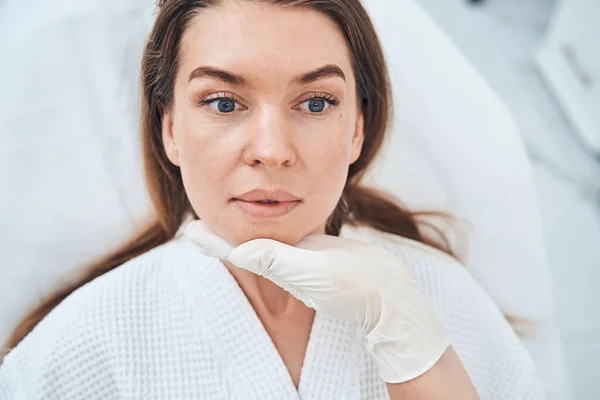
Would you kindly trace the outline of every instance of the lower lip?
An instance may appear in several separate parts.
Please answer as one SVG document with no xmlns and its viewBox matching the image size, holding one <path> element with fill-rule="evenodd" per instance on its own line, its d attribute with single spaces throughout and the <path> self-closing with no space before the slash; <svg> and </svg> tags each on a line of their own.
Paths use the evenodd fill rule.
<svg viewBox="0 0 600 400">
<path fill-rule="evenodd" d="M 244 212 L 252 217 L 261 218 L 273 218 L 280 217 L 287 214 L 297 207 L 300 203 L 300 201 L 290 201 L 274 203 L 267 203 L 251 202 L 235 199 L 232 201 Z"/>
</svg>

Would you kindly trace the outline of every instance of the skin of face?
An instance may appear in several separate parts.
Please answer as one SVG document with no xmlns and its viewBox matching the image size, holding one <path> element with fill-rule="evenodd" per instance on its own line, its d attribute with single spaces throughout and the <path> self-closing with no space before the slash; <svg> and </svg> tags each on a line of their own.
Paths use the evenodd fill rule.
<svg viewBox="0 0 600 400">
<path fill-rule="evenodd" d="M 180 167 L 186 192 L 196 213 L 214 231 L 235 245 L 257 238 L 269 238 L 293 245 L 310 233 L 324 233 L 325 222 L 336 206 L 345 184 L 349 165 L 358 160 L 363 142 L 363 118 L 357 104 L 355 79 L 345 39 L 335 23 L 322 14 L 306 8 L 273 6 L 256 2 L 229 1 L 219 6 L 200 11 L 192 20 L 183 36 L 180 49 L 180 61 L 175 83 L 173 103 L 163 116 L 162 134 L 166 152 L 171 162 Z M 285 190 L 302 200 L 290 213 L 274 218 L 257 218 L 244 213 L 232 199 L 254 189 Z M 325 73 L 312 78 L 305 75 L 325 67 Z M 344 79 L 336 73 L 337 68 L 343 73 Z"/>
</svg>

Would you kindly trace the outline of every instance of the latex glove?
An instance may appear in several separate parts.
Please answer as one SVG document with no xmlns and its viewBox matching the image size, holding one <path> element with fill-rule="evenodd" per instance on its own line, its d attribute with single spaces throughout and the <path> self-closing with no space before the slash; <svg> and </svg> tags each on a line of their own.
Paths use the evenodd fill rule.
<svg viewBox="0 0 600 400">
<path fill-rule="evenodd" d="M 214 233 L 202 221 L 192 221 L 185 230 L 183 235 L 201 247 L 205 254 L 223 259 L 237 266 L 269 279 L 302 301 L 308 306 L 335 318 L 349 320 L 357 323 L 364 333 L 367 349 L 378 365 L 382 379 L 389 383 L 401 383 L 419 376 L 429 370 L 440 358 L 450 344 L 450 340 L 428 302 L 420 292 L 411 272 L 400 259 L 388 251 L 373 245 L 349 239 L 326 235 L 312 235 L 304 237 L 295 247 L 269 239 L 256 239 L 235 247 Z"/>
</svg>

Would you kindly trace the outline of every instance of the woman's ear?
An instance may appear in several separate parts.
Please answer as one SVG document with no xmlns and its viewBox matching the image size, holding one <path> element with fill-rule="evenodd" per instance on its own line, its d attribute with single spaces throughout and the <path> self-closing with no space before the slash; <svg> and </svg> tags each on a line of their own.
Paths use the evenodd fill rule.
<svg viewBox="0 0 600 400">
<path fill-rule="evenodd" d="M 360 155 L 362 148 L 364 140 L 364 120 L 363 113 L 359 112 L 356 122 L 355 127 L 355 131 L 352 139 L 350 155 L 350 165 L 357 161 Z"/>
<path fill-rule="evenodd" d="M 180 166 L 178 150 L 176 144 L 174 134 L 174 130 L 173 121 L 169 112 L 163 112 L 162 123 L 162 139 L 165 152 L 170 161 L 176 166 Z"/>
</svg>

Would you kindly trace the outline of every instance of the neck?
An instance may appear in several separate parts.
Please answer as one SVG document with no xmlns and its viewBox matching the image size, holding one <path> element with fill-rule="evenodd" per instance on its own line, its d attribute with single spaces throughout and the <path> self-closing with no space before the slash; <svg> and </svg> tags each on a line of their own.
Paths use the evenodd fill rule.
<svg viewBox="0 0 600 400">
<path fill-rule="evenodd" d="M 235 266 L 229 262 L 223 261 L 224 264 L 228 269 L 248 299 L 260 319 L 265 323 L 275 323 L 280 322 L 285 323 L 286 320 L 297 318 L 303 316 L 309 316 L 311 319 L 314 315 L 314 310 L 308 307 L 303 303 L 271 281 L 265 278 Z M 311 234 L 325 234 L 325 222 L 309 233 Z"/>
<path fill-rule="evenodd" d="M 301 311 L 307 311 L 307 307 L 299 300 L 269 280 L 265 278 L 235 266 L 228 262 L 224 263 L 242 290 L 257 313 L 261 320 L 266 320 L 273 321 L 285 319 L 291 317 Z"/>
</svg>

